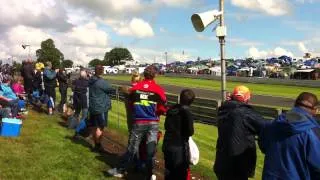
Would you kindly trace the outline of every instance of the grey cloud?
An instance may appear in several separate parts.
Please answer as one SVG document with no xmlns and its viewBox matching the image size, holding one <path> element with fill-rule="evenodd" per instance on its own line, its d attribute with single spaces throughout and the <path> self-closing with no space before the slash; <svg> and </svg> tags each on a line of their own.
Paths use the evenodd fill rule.
<svg viewBox="0 0 320 180">
<path fill-rule="evenodd" d="M 24 7 L 24 3 L 18 6 L 10 7 L 11 9 L 4 11 L 0 12 L 0 24 L 1 30 L 3 33 L 3 30 L 12 27 L 19 25 L 23 25 L 38 28 L 42 28 L 53 29 L 59 32 L 65 32 L 71 29 L 74 26 L 68 22 L 67 12 L 60 0 L 56 0 L 54 6 L 45 9 L 39 10 L 40 14 L 30 12 L 29 9 Z M 3 8 L 10 6 L 10 2 L 9 4 L 3 4 Z M 13 12 L 15 9 L 18 13 Z M 39 8 L 38 6 L 33 8 Z"/>
</svg>

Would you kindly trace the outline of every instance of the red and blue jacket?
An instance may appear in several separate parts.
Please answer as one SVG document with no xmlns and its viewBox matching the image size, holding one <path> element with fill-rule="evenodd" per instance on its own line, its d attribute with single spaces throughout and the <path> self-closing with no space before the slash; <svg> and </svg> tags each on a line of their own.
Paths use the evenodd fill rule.
<svg viewBox="0 0 320 180">
<path fill-rule="evenodd" d="M 164 90 L 157 84 L 156 84 L 154 80 L 144 80 L 140 82 L 139 82 L 130 89 L 130 100 L 132 104 L 133 112 L 133 117 L 134 123 L 139 124 L 147 124 L 158 123 L 160 118 L 158 117 L 161 115 L 165 113 L 166 111 L 166 102 L 167 102 Z"/>
</svg>

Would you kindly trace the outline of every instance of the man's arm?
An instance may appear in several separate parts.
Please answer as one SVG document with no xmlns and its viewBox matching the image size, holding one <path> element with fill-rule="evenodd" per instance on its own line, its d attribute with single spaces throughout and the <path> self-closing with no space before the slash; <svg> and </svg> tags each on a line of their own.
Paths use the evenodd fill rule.
<svg viewBox="0 0 320 180">
<path fill-rule="evenodd" d="M 183 121 L 187 122 L 186 123 L 186 128 L 185 126 L 186 130 L 185 129 L 186 134 L 185 135 L 190 137 L 191 136 L 194 134 L 194 124 L 193 126 L 194 122 L 193 124 L 194 121 L 192 113 L 191 114 L 190 109 L 186 108 L 183 108 Z"/>
<path fill-rule="evenodd" d="M 307 148 L 307 160 L 310 171 L 311 179 L 320 179 L 320 153 L 319 149 L 320 145 L 320 129 L 318 126 L 317 128 L 313 128 L 308 141 Z"/>
<path fill-rule="evenodd" d="M 104 82 L 103 84 L 102 82 L 102 87 L 101 87 L 103 91 L 107 94 L 115 94 L 116 93 L 116 89 L 113 88 L 107 81 L 103 80 Z"/>
<path fill-rule="evenodd" d="M 265 125 L 267 123 L 267 119 L 266 121 L 263 116 L 262 116 L 258 113 L 252 110 L 249 110 L 246 114 L 246 120 L 245 118 L 244 124 L 249 130 L 249 131 L 255 135 L 259 135 L 262 129 Z"/>
<path fill-rule="evenodd" d="M 1 95 L 0 96 L 0 100 L 2 100 L 6 102 L 8 102 L 12 100 Z"/>
</svg>

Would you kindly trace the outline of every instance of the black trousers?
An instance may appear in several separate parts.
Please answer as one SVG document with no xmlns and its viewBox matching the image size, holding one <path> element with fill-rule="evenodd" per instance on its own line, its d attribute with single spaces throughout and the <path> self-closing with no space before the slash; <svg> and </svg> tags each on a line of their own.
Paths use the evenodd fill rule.
<svg viewBox="0 0 320 180">
<path fill-rule="evenodd" d="M 175 147 L 169 147 L 162 153 L 164 153 L 165 167 L 165 180 L 187 180 L 189 176 L 189 164 L 187 160 L 186 151 L 185 147 L 181 146 L 182 147 L 177 146 Z"/>
<path fill-rule="evenodd" d="M 231 174 L 216 174 L 216 175 L 218 179 L 219 180 L 248 180 L 248 179 L 247 175 L 239 176 Z"/>
<path fill-rule="evenodd" d="M 45 86 L 45 94 L 48 95 L 49 99 L 51 97 L 53 99 L 53 103 L 55 103 L 56 97 L 56 95 L 55 86 Z"/>
<path fill-rule="evenodd" d="M 67 97 L 67 87 L 59 87 L 59 91 L 61 95 L 60 105 L 61 107 L 62 108 L 65 103 L 66 105 Z"/>
<path fill-rule="evenodd" d="M 33 90 L 32 83 L 32 79 L 24 78 L 24 85 L 25 91 L 27 94 L 28 99 L 31 99 L 32 92 Z"/>
</svg>

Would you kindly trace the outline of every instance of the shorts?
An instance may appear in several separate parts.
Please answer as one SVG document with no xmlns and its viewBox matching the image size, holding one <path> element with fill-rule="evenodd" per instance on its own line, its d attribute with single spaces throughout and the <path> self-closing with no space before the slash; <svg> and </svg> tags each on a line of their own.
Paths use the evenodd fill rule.
<svg viewBox="0 0 320 180">
<path fill-rule="evenodd" d="M 92 127 L 97 127 L 101 129 L 101 130 L 105 128 L 103 127 L 106 127 L 108 122 L 108 110 L 107 112 L 98 114 L 90 114 L 90 122 L 89 122 Z"/>
</svg>

